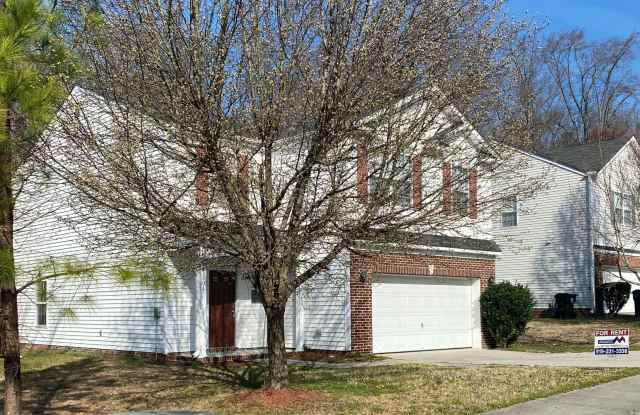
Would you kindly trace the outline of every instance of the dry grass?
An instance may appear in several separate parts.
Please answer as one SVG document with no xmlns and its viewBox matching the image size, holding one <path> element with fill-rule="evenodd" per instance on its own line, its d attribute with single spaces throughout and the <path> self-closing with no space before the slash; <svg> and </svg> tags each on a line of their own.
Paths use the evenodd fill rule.
<svg viewBox="0 0 640 415">
<path fill-rule="evenodd" d="M 27 412 L 35 414 L 106 414 L 129 410 L 159 409 L 172 410 L 203 410 L 223 414 L 387 414 L 472 414 L 535 398 L 608 381 L 640 372 L 634 369 L 614 369 L 598 370 L 559 368 L 496 367 L 450 368 L 422 365 L 383 366 L 345 370 L 295 368 L 291 370 L 292 387 L 300 391 L 311 391 L 306 395 L 316 398 L 303 401 L 296 399 L 287 407 L 261 405 L 259 400 L 242 399 L 260 381 L 261 367 L 241 365 L 225 367 L 179 366 L 160 364 L 132 358 L 109 358 L 87 353 L 75 353 L 33 351 L 24 353 Z"/>
<path fill-rule="evenodd" d="M 640 323 L 629 316 L 619 316 L 615 318 L 580 318 L 572 320 L 563 320 L 547 318 L 534 320 L 529 323 L 525 334 L 510 348 L 519 351 L 550 352 L 588 352 L 593 350 L 593 334 L 596 329 L 609 328 L 630 328 L 630 334 L 631 350 L 640 350 Z"/>
<path fill-rule="evenodd" d="M 343 352 L 329 353 L 321 351 L 306 351 L 302 352 L 293 352 L 288 354 L 289 359 L 311 362 L 342 363 L 354 363 L 369 362 L 387 360 L 388 358 L 383 356 L 366 353 L 352 352 Z"/>
</svg>

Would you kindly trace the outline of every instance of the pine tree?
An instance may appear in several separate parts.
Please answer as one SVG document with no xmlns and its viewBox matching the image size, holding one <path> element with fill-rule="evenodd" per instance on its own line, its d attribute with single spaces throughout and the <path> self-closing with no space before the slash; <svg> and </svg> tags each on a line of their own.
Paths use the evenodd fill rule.
<svg viewBox="0 0 640 415">
<path fill-rule="evenodd" d="M 16 200 L 28 177 L 26 166 L 33 162 L 34 154 L 42 128 L 50 119 L 64 95 L 63 87 L 67 77 L 74 73 L 75 65 L 61 38 L 56 35 L 56 28 L 60 19 L 45 8 L 40 0 L 0 0 L 0 302 L 2 317 L 0 321 L 0 336 L 4 361 L 5 388 L 4 393 L 4 414 L 19 415 L 21 410 L 21 374 L 16 279 L 14 260 L 14 223 Z"/>
</svg>

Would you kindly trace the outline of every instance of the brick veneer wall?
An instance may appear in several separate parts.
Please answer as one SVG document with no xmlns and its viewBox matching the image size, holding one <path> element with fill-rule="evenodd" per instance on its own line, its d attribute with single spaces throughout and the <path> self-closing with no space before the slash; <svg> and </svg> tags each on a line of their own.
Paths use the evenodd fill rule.
<svg viewBox="0 0 640 415">
<path fill-rule="evenodd" d="M 635 268 L 640 268 L 640 257 L 634 256 L 619 255 L 615 254 L 595 253 L 595 263 L 598 268 L 605 266 L 617 267 L 619 265 L 624 268 L 628 267 Z"/>
<path fill-rule="evenodd" d="M 372 352 L 372 301 L 371 278 L 374 273 L 383 274 L 393 274 L 422 276 L 426 278 L 433 277 L 453 277 L 476 278 L 480 279 L 481 291 L 485 290 L 488 285 L 495 277 L 495 261 L 491 259 L 480 259 L 424 255 L 410 254 L 388 254 L 369 253 L 365 254 L 351 254 L 350 281 L 351 321 L 351 350 L 355 352 Z M 488 336 L 483 326 L 482 335 L 484 345 L 490 344 Z M 365 270 L 368 276 L 367 281 L 361 283 L 360 274 Z"/>
</svg>

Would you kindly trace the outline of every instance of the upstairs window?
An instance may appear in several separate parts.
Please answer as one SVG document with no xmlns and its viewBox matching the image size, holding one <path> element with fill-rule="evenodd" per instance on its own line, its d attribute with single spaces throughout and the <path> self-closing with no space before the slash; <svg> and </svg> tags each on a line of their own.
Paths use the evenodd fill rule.
<svg viewBox="0 0 640 415">
<path fill-rule="evenodd" d="M 461 216 L 467 216 L 469 211 L 469 177 L 468 170 L 454 165 L 452 169 L 452 193 L 453 211 Z"/>
<path fill-rule="evenodd" d="M 613 209 L 615 224 L 622 225 L 635 225 L 635 211 L 633 198 L 631 195 L 618 192 L 613 192 Z"/>
<path fill-rule="evenodd" d="M 380 178 L 375 166 L 371 167 L 372 175 L 369 182 L 369 194 L 375 194 L 379 197 L 393 199 L 399 207 L 406 208 L 411 207 L 412 200 L 411 169 L 411 160 L 405 155 L 400 155 L 395 162 L 388 162 L 386 166 L 387 170 L 395 169 L 395 171 L 385 171 L 384 178 Z"/>
<path fill-rule="evenodd" d="M 501 215 L 502 227 L 508 227 L 517 226 L 518 222 L 518 207 L 517 198 L 513 197 L 506 202 L 505 206 L 502 211 Z"/>
<path fill-rule="evenodd" d="M 47 281 L 39 281 L 36 285 L 36 303 L 37 325 L 47 325 Z"/>
</svg>

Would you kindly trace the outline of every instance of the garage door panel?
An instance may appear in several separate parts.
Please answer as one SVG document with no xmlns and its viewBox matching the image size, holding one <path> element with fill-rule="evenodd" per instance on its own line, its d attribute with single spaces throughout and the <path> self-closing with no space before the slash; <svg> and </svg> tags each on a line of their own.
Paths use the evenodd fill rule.
<svg viewBox="0 0 640 415">
<path fill-rule="evenodd" d="M 372 286 L 373 351 L 379 353 L 418 350 L 427 350 L 468 347 L 472 347 L 472 307 L 471 300 L 472 280 L 447 280 L 443 279 L 389 276 L 379 278 Z"/>
</svg>

